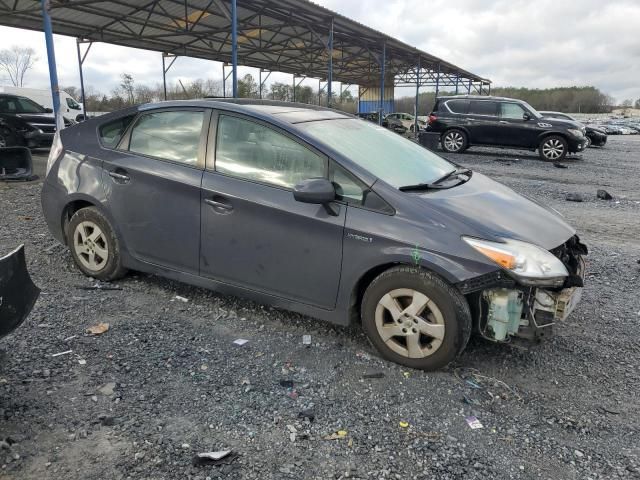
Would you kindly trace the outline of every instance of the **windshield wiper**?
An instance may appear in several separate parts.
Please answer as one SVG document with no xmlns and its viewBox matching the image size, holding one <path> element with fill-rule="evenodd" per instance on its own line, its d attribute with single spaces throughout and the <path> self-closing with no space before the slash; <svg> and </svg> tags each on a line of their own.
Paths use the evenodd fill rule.
<svg viewBox="0 0 640 480">
<path fill-rule="evenodd" d="M 399 191 L 417 191 L 433 189 L 442 189 L 448 187 L 440 186 L 439 184 L 450 178 L 454 176 L 462 175 L 466 175 L 470 178 L 472 171 L 466 168 L 461 169 L 455 169 L 449 172 L 435 180 L 429 183 L 422 183 L 418 184 L 399 187 Z M 469 180 L 467 178 L 465 181 Z"/>
</svg>

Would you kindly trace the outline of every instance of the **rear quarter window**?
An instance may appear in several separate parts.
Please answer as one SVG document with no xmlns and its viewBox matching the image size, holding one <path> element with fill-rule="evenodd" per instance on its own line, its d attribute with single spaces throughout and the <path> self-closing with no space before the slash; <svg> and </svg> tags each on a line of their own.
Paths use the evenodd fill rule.
<svg viewBox="0 0 640 480">
<path fill-rule="evenodd" d="M 468 113 L 469 105 L 469 101 L 467 100 L 457 99 L 459 100 L 450 100 L 446 102 L 447 106 L 452 113 L 460 114 L 464 114 Z"/>
<path fill-rule="evenodd" d="M 476 115 L 493 116 L 497 116 L 498 108 L 498 103 L 491 101 L 481 101 L 483 100 L 475 101 L 469 101 L 469 114 Z"/>
<path fill-rule="evenodd" d="M 104 124 L 99 127 L 98 132 L 99 140 L 102 146 L 106 148 L 115 148 L 124 134 L 126 130 L 135 117 L 135 114 L 130 115 L 113 120 Z"/>
</svg>

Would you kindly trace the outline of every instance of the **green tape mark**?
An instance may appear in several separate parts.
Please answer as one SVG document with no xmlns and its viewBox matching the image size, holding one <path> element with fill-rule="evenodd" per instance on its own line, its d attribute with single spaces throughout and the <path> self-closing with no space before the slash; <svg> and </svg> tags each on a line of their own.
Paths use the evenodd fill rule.
<svg viewBox="0 0 640 480">
<path fill-rule="evenodd" d="M 421 260 L 421 255 L 417 245 L 416 245 L 412 252 L 412 257 L 414 260 L 416 266 L 419 265 L 419 261 Z"/>
</svg>

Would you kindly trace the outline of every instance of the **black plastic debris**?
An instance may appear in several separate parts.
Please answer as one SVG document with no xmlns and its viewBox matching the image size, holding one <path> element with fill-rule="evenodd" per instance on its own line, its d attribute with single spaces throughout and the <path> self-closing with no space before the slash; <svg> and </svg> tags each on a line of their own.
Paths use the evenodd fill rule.
<svg viewBox="0 0 640 480">
<path fill-rule="evenodd" d="M 286 380 L 282 379 L 284 380 L 280 380 L 279 384 L 283 387 L 292 389 L 294 386 L 294 382 L 291 380 Z"/>
<path fill-rule="evenodd" d="M 363 374 L 362 378 L 365 379 L 375 379 L 384 378 L 385 374 L 382 372 L 375 372 L 373 373 L 369 373 Z"/>
<path fill-rule="evenodd" d="M 568 167 L 569 166 L 556 162 L 554 162 L 553 165 L 554 167 L 562 169 L 567 169 Z"/>
<path fill-rule="evenodd" d="M 0 180 L 21 180 L 25 181 L 34 179 L 31 152 L 27 147 L 2 147 L 0 150 Z"/>
<path fill-rule="evenodd" d="M 604 200 L 612 200 L 613 198 L 613 196 L 603 189 L 598 189 L 597 192 L 597 198 Z"/>
<path fill-rule="evenodd" d="M 20 325 L 26 319 L 38 298 L 40 291 L 34 284 L 30 277 L 25 261 L 24 244 L 20 246 L 4 257 L 0 258 L 0 338 L 10 333 Z"/>
<path fill-rule="evenodd" d="M 583 199 L 581 195 L 576 193 L 570 193 L 566 195 L 566 201 L 577 202 L 583 202 Z"/>
</svg>

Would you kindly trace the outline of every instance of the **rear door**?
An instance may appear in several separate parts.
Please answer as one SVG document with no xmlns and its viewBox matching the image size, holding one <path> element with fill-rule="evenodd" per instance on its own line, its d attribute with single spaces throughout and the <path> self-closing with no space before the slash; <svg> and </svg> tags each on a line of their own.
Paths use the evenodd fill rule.
<svg viewBox="0 0 640 480">
<path fill-rule="evenodd" d="M 501 127 L 498 131 L 497 136 L 497 141 L 500 145 L 519 147 L 533 147 L 537 146 L 537 140 L 540 129 L 535 118 L 532 114 L 529 120 L 524 120 L 524 114 L 529 112 L 523 106 L 515 102 L 500 102 L 500 123 Z"/>
<path fill-rule="evenodd" d="M 147 110 L 139 115 L 117 150 L 111 150 L 103 156 L 103 181 L 108 207 L 128 252 L 139 260 L 176 270 L 197 274 L 199 269 L 200 227 L 200 191 L 210 110 L 193 108 Z"/>
<path fill-rule="evenodd" d="M 346 206 L 335 204 L 336 215 L 329 214 L 323 206 L 297 202 L 293 196 L 292 189 L 295 184 L 307 178 L 326 177 L 328 160 L 324 155 L 273 126 L 245 116 L 221 113 L 218 119 L 216 132 L 210 132 L 209 151 L 215 146 L 215 165 L 213 156 L 209 157 L 202 184 L 202 222 L 201 275 L 227 283 L 329 309 L 334 308 L 340 279 L 343 234 L 346 215 Z"/>
<path fill-rule="evenodd" d="M 486 144 L 499 144 L 498 140 L 500 127 L 499 120 L 498 103 L 490 100 L 470 100 L 468 110 L 468 115 L 466 116 L 467 124 L 467 128 L 470 134 L 470 143 L 479 145 Z"/>
</svg>

